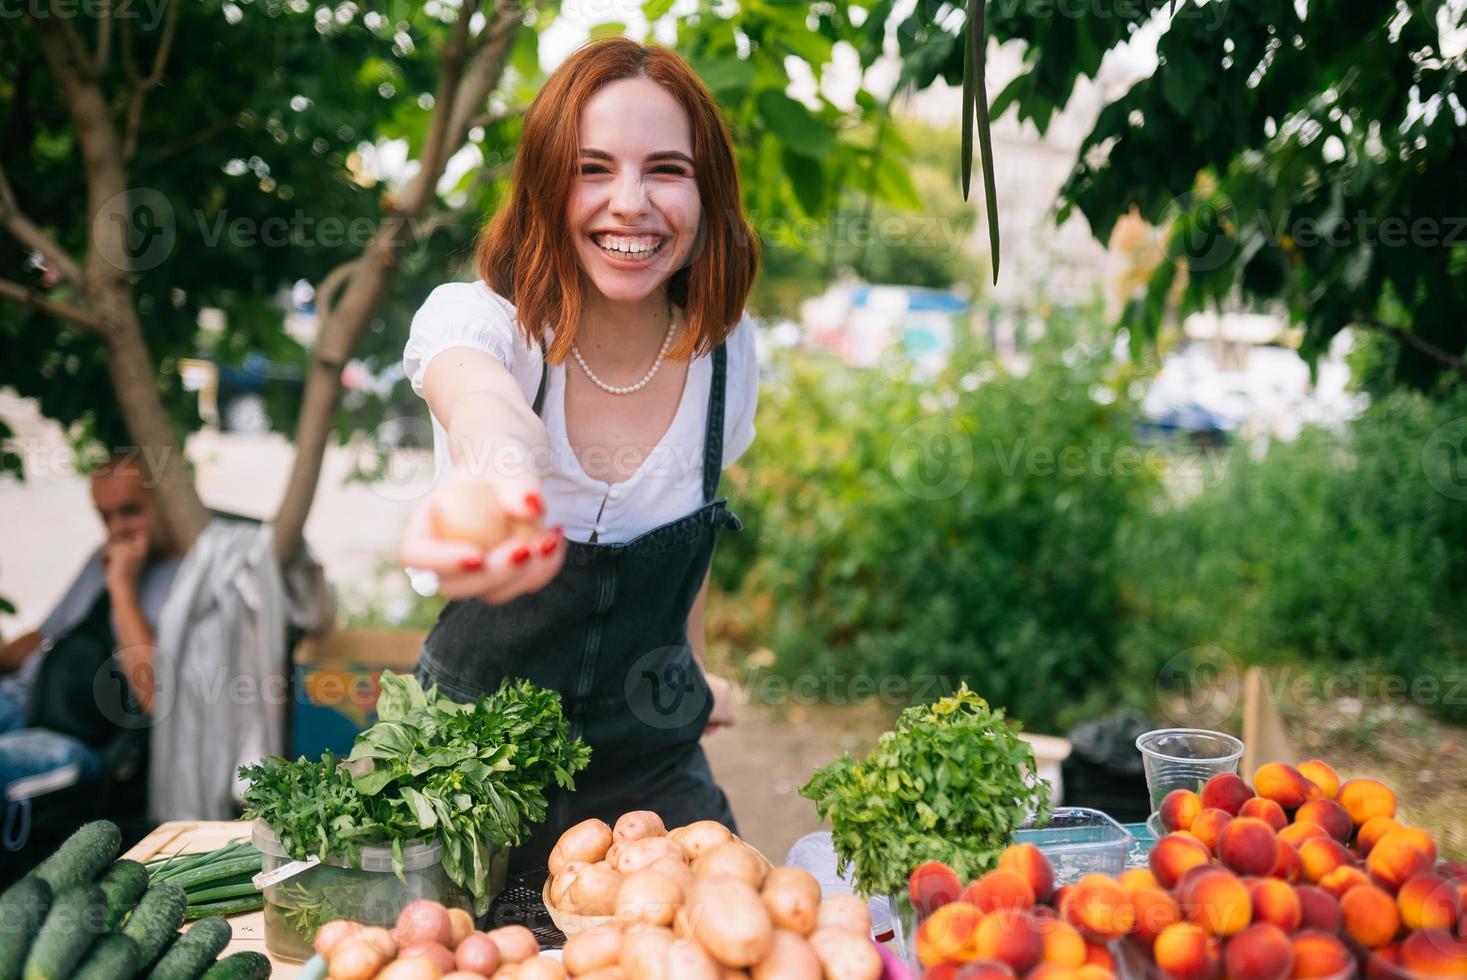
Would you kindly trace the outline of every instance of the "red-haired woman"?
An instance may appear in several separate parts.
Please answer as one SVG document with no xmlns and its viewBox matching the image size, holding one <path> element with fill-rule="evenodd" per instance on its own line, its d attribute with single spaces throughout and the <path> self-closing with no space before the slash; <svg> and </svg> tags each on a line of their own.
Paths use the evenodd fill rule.
<svg viewBox="0 0 1467 980">
<path fill-rule="evenodd" d="M 562 830 L 592 815 L 612 822 L 625 810 L 652 809 L 671 827 L 704 818 L 734 826 L 727 798 L 715 783 L 698 740 L 707 729 L 732 722 L 727 683 L 701 672 L 702 606 L 717 532 L 740 524 L 717 494 L 720 474 L 751 443 L 758 381 L 753 330 L 743 308 L 758 265 L 758 245 L 744 217 L 730 138 L 708 90 L 679 56 L 664 48 L 612 37 L 584 45 L 553 73 L 528 110 L 512 173 L 512 195 L 484 232 L 477 251 L 478 281 L 439 286 L 415 315 L 403 365 L 432 411 L 439 488 L 416 508 L 403 535 L 399 555 L 420 589 L 432 578 L 450 601 L 424 645 L 416 675 L 455 699 L 470 700 L 513 675 L 559 691 L 574 731 L 592 746 L 592 759 L 571 793 L 551 791 L 548 820 L 511 857 L 512 874 L 541 869 Z M 513 514 L 544 518 L 552 530 L 533 542 L 512 541 L 489 551 L 434 536 L 428 514 L 445 481 L 481 480 Z"/>
</svg>

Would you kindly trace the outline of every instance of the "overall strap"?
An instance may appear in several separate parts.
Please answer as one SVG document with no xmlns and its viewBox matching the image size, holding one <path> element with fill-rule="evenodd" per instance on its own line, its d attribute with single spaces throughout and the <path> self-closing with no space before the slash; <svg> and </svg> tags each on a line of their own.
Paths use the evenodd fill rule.
<svg viewBox="0 0 1467 980">
<path fill-rule="evenodd" d="M 548 363 L 545 359 L 547 351 L 543 337 L 540 342 L 542 353 L 542 372 L 537 392 L 533 402 L 532 410 L 536 416 L 540 416 L 546 392 L 548 372 Z"/>
<path fill-rule="evenodd" d="M 705 451 L 703 463 L 703 498 L 705 503 L 712 501 L 716 496 L 722 471 L 726 377 L 726 346 L 721 342 L 712 352 L 713 362 L 705 434 Z"/>
</svg>

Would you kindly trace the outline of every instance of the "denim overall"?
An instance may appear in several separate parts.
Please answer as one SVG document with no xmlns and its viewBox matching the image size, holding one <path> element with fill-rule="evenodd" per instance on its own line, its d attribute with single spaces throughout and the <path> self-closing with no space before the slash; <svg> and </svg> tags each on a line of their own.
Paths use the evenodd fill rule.
<svg viewBox="0 0 1467 980">
<path fill-rule="evenodd" d="M 593 748 L 589 767 L 576 774 L 574 793 L 547 786 L 548 818 L 510 856 L 510 876 L 544 870 L 550 851 L 564 829 L 593 816 L 612 824 L 623 812 L 646 809 L 657 812 L 669 828 L 708 818 L 737 829 L 726 797 L 715 782 L 699 740 L 713 708 L 710 687 L 693 658 L 687 635 L 687 618 L 708 570 L 719 528 L 741 529 L 742 524 L 717 493 L 722 466 L 727 351 L 721 344 L 714 350 L 702 472 L 703 505 L 691 514 L 648 531 L 625 543 L 567 542 L 563 568 L 546 587 L 496 606 L 474 599 L 449 601 L 427 638 L 415 672 L 423 686 L 436 683 L 443 694 L 462 703 L 497 689 L 503 677 L 521 677 L 559 693 L 573 733 Z M 533 410 L 541 413 L 547 383 L 543 373 Z"/>
</svg>

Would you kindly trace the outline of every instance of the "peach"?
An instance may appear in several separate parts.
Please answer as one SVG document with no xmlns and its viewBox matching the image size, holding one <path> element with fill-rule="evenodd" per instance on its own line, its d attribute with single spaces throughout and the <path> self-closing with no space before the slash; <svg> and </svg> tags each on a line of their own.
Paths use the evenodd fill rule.
<svg viewBox="0 0 1467 980">
<path fill-rule="evenodd" d="M 1395 891 L 1408 879 L 1430 870 L 1436 861 L 1435 844 L 1427 834 L 1415 828 L 1403 827 L 1389 831 L 1379 839 L 1366 858 L 1366 867 L 1372 878 L 1388 890 Z"/>
<path fill-rule="evenodd" d="M 1396 809 L 1396 799 L 1394 793 L 1383 784 L 1373 779 L 1359 778 L 1344 782 L 1340 787 L 1336 798 L 1350 816 L 1355 826 L 1359 827 L 1374 816 L 1394 816 Z"/>
<path fill-rule="evenodd" d="M 1086 963 L 1086 942 L 1077 929 L 1062 920 L 1054 919 L 1041 922 L 1040 926 L 1043 939 L 1043 962 L 1076 968 Z"/>
<path fill-rule="evenodd" d="M 1180 909 L 1175 899 L 1168 893 L 1158 888 L 1139 888 L 1129 892 L 1135 911 L 1134 936 L 1149 947 L 1164 928 L 1181 919 Z"/>
<path fill-rule="evenodd" d="M 1304 841 L 1298 848 L 1301 861 L 1303 878 L 1311 883 L 1317 883 L 1327 874 L 1340 866 L 1353 864 L 1353 858 L 1342 844 L 1332 838 L 1326 837 L 1316 837 Z"/>
<path fill-rule="evenodd" d="M 1159 807 L 1159 819 L 1166 832 L 1189 829 L 1193 821 L 1203 808 L 1200 796 L 1191 790 L 1183 789 L 1176 789 L 1167 794 Z"/>
<path fill-rule="evenodd" d="M 1283 829 L 1289 822 L 1288 818 L 1284 811 L 1276 802 L 1260 797 L 1253 797 L 1244 803 L 1237 816 L 1254 818 L 1262 820 L 1266 823 L 1276 832 Z"/>
<path fill-rule="evenodd" d="M 1401 920 L 1395 902 L 1388 893 L 1372 885 L 1365 885 L 1351 890 L 1340 899 L 1340 912 L 1345 933 L 1363 946 L 1374 949 L 1387 945 L 1393 940 L 1400 926 Z"/>
<path fill-rule="evenodd" d="M 991 960 L 982 960 L 952 967 L 951 980 L 1016 980 L 1017 975 L 1011 967 L 1004 963 Z M 933 980 L 936 970 L 928 970 L 924 975 L 923 980 Z"/>
<path fill-rule="evenodd" d="M 965 888 L 960 899 L 975 906 L 985 913 L 1004 908 L 1024 909 L 1035 905 L 1035 894 L 1028 881 L 1016 872 L 1003 869 L 996 869 L 985 874 Z"/>
<path fill-rule="evenodd" d="M 1061 918 L 1077 928 L 1090 940 L 1104 942 L 1127 934 L 1135 928 L 1135 908 L 1128 893 L 1113 879 L 1101 874 L 1087 874 L 1077 881 L 1060 908 Z"/>
<path fill-rule="evenodd" d="M 1358 886 L 1371 884 L 1370 878 L 1362 871 L 1353 865 L 1343 865 L 1327 873 L 1317 884 L 1337 899 L 1341 899 L 1348 892 Z"/>
<path fill-rule="evenodd" d="M 924 919 L 941 907 L 957 900 L 963 889 L 962 883 L 956 872 L 943 862 L 931 861 L 917 866 L 909 877 L 909 897 L 914 910 Z"/>
<path fill-rule="evenodd" d="M 1233 873 L 1219 870 L 1215 873 L 1196 878 L 1179 895 L 1179 903 L 1185 917 L 1215 936 L 1224 937 L 1238 933 L 1248 926 L 1252 919 L 1252 902 L 1248 887 Z"/>
<path fill-rule="evenodd" d="M 976 959 L 994 960 L 1005 963 L 1017 973 L 1023 974 L 1040 961 L 1044 953 L 1045 945 L 1041 922 L 1026 911 L 1011 909 L 1002 909 L 984 917 L 979 927 L 972 949 Z"/>
<path fill-rule="evenodd" d="M 1303 803 L 1295 813 L 1295 820 L 1310 822 L 1318 825 L 1332 837 L 1342 843 L 1348 843 L 1355 829 L 1352 819 L 1343 806 L 1331 799 L 1315 799 Z"/>
<path fill-rule="evenodd" d="M 1153 956 L 1158 967 L 1175 980 L 1214 980 L 1219 974 L 1221 965 L 1216 943 L 1202 928 L 1191 922 L 1179 922 L 1165 928 L 1157 938 L 1153 947 Z"/>
<path fill-rule="evenodd" d="M 1316 786 L 1311 794 L 1311 783 L 1298 769 L 1285 763 L 1273 762 L 1264 764 L 1254 774 L 1254 786 L 1256 795 L 1276 802 L 1285 810 L 1294 810 L 1311 797 L 1320 795 Z"/>
<path fill-rule="evenodd" d="M 1340 928 L 1340 911 L 1338 901 L 1330 894 L 1317 886 L 1301 885 L 1294 888 L 1300 901 L 1301 915 L 1301 929 L 1337 933 Z"/>
<path fill-rule="evenodd" d="M 1114 971 L 1093 963 L 1088 963 L 1075 970 L 1076 980 L 1116 980 L 1116 975 Z"/>
<path fill-rule="evenodd" d="M 1296 890 L 1289 884 L 1276 878 L 1263 878 L 1249 883 L 1250 896 L 1253 904 L 1253 914 L 1255 922 L 1269 923 L 1289 934 L 1300 928 L 1302 920 L 1300 901 Z"/>
<path fill-rule="evenodd" d="M 1330 836 L 1324 828 L 1314 822 L 1297 820 L 1277 833 L 1280 838 L 1296 848 L 1301 846 L 1305 840 L 1315 837 L 1326 838 Z"/>
<path fill-rule="evenodd" d="M 1108 946 L 1101 944 L 1086 942 L 1086 966 L 1100 968 L 1112 974 L 1117 973 L 1117 963 Z"/>
<path fill-rule="evenodd" d="M 1039 965 L 1025 975 L 1025 980 L 1078 980 L 1078 968 L 1069 966 L 1046 962 L 1041 962 Z"/>
<path fill-rule="evenodd" d="M 1023 877 L 1028 883 L 1035 897 L 1036 902 L 1047 902 L 1054 893 L 1054 874 L 1050 862 L 1036 846 L 1031 844 L 1014 844 L 1005 849 L 1000 856 L 997 868 L 1015 872 Z"/>
<path fill-rule="evenodd" d="M 1138 868 L 1127 868 L 1117 876 L 1118 883 L 1129 892 L 1144 888 L 1157 888 L 1161 887 L 1155 876 L 1149 868 Z"/>
<path fill-rule="evenodd" d="M 1432 976 L 1467 977 L 1467 940 L 1456 940 L 1447 930 L 1423 929 L 1409 934 L 1400 945 L 1400 962 L 1404 968 L 1418 974 Z"/>
<path fill-rule="evenodd" d="M 1318 931 L 1306 930 L 1295 935 L 1292 940 L 1294 959 L 1293 978 L 1326 978 L 1335 977 L 1353 969 L 1353 959 L 1344 944 L 1333 935 Z"/>
<path fill-rule="evenodd" d="M 1239 816 L 1228 823 L 1224 828 L 1218 842 L 1217 852 L 1221 862 L 1240 874 L 1267 875 L 1274 869 L 1280 859 L 1275 832 L 1272 827 L 1261 819 Z"/>
<path fill-rule="evenodd" d="M 1329 765 L 1321 760 L 1311 759 L 1299 764 L 1298 770 L 1301 774 L 1319 787 L 1324 798 L 1334 799 L 1339 791 L 1341 781 L 1337 772 Z"/>
<path fill-rule="evenodd" d="M 954 901 L 941 906 L 920 923 L 915 937 L 914 946 L 919 961 L 924 965 L 934 965 L 957 957 L 973 939 L 984 917 L 980 910 L 966 902 Z"/>
<path fill-rule="evenodd" d="M 1369 980 L 1393 980 L 1402 976 L 1399 952 L 1399 944 L 1391 944 L 1372 951 L 1367 960 L 1366 975 Z"/>
<path fill-rule="evenodd" d="M 1193 822 L 1189 832 L 1199 840 L 1212 854 L 1216 854 L 1218 842 L 1224 829 L 1234 816 L 1219 808 L 1207 808 L 1202 811 Z"/>
<path fill-rule="evenodd" d="M 1434 874 L 1422 874 L 1409 879 L 1401 885 L 1396 895 L 1396 902 L 1399 908 L 1402 922 L 1409 931 L 1425 928 L 1451 930 L 1461 917 L 1463 909 L 1460 896 L 1452 883 Z"/>
<path fill-rule="evenodd" d="M 1367 856 L 1378 840 L 1391 830 L 1398 829 L 1404 826 L 1392 817 L 1384 816 L 1377 816 L 1369 819 L 1357 830 L 1355 842 L 1357 851 L 1363 857 Z"/>
<path fill-rule="evenodd" d="M 1171 888 L 1185 872 L 1191 868 L 1208 864 L 1212 858 L 1208 850 L 1200 841 L 1173 833 L 1163 837 L 1154 845 L 1148 857 L 1149 867 L 1157 881 L 1164 887 Z"/>
<path fill-rule="evenodd" d="M 1272 877 L 1281 879 L 1291 884 L 1298 882 L 1302 874 L 1302 861 L 1296 848 L 1281 839 L 1277 839 L 1278 859 L 1271 873 Z"/>
<path fill-rule="evenodd" d="M 1256 795 L 1242 778 L 1233 773 L 1220 773 L 1210 778 L 1204 785 L 1200 794 L 1203 807 L 1220 809 L 1231 816 L 1236 814 L 1246 800 Z"/>
<path fill-rule="evenodd" d="M 1227 977 L 1253 980 L 1288 980 L 1293 969 L 1294 953 L 1289 937 L 1279 927 L 1266 923 L 1255 923 L 1234 936 L 1227 944 L 1224 956 Z"/>
</svg>

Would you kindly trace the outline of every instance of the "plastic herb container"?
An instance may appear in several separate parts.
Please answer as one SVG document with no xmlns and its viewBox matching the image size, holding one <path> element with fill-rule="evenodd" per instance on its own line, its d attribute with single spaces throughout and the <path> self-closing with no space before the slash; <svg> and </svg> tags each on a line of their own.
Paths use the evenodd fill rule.
<svg viewBox="0 0 1467 980">
<path fill-rule="evenodd" d="M 1073 883 L 1086 874 L 1096 873 L 1114 876 L 1124 870 L 1126 859 L 1134 837 L 1121 825 L 1102 811 L 1081 807 L 1061 807 L 1053 810 L 1050 821 L 1041 828 L 1028 823 L 1013 834 L 1013 843 L 1027 843 L 1036 846 L 1048 859 L 1053 869 L 1055 886 Z"/>
<path fill-rule="evenodd" d="M 266 887 L 263 891 L 266 948 L 271 954 L 296 960 L 307 960 L 314 955 L 313 944 L 318 926 L 338 918 L 392 928 L 404 906 L 417 899 L 428 899 L 472 912 L 473 904 L 468 891 L 452 882 L 442 865 L 443 847 L 441 842 L 406 841 L 402 846 L 403 878 L 393 872 L 391 846 L 360 846 L 356 867 L 343 856 L 335 856 Z M 259 819 L 253 822 L 252 840 L 262 857 L 262 874 L 267 874 L 293 862 L 270 827 Z M 503 889 L 507 870 L 507 852 L 496 852 L 491 859 L 491 891 L 496 894 Z"/>
</svg>

